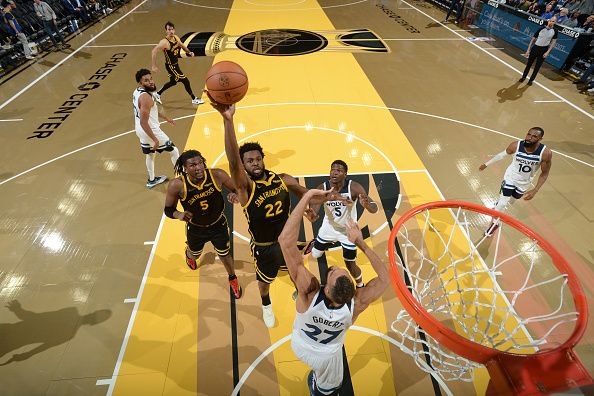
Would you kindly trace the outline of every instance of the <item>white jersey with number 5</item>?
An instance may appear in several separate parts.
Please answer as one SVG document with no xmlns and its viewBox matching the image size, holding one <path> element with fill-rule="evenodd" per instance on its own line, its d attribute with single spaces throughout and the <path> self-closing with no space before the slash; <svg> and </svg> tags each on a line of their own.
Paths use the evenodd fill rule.
<svg viewBox="0 0 594 396">
<path fill-rule="evenodd" d="M 529 184 L 539 168 L 542 161 L 542 156 L 546 147 L 544 144 L 540 144 L 534 152 L 530 153 L 526 152 L 524 141 L 520 141 L 517 146 L 516 152 L 514 153 L 512 162 L 506 170 L 504 178 L 507 183 L 518 183 L 522 185 Z"/>
<path fill-rule="evenodd" d="M 346 230 L 346 225 L 347 219 L 351 218 L 356 221 L 357 219 L 357 211 L 356 206 L 358 199 L 356 199 L 350 209 L 343 201 L 328 201 L 324 203 L 324 211 L 325 215 L 323 221 L 322 227 L 329 226 L 340 232 L 344 233 Z M 345 179 L 344 186 L 339 192 L 340 195 L 345 198 L 350 200 L 352 198 L 351 191 L 351 186 L 352 180 Z M 324 182 L 323 187 L 324 190 L 330 190 L 331 188 L 329 182 Z"/>
<path fill-rule="evenodd" d="M 323 285 L 313 299 L 311 304 L 305 313 L 301 313 L 297 312 L 293 327 L 292 336 L 292 345 L 302 351 L 317 354 L 330 354 L 335 353 L 341 349 L 343 345 L 346 331 L 352 324 L 354 304 L 354 299 L 338 308 L 333 308 L 329 306 L 324 294 Z"/>
</svg>

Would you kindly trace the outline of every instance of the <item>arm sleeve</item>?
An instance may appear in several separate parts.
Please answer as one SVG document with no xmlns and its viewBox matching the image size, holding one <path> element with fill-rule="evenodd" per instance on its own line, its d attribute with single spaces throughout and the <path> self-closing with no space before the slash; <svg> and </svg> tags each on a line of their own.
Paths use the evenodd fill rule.
<svg viewBox="0 0 594 396">
<path fill-rule="evenodd" d="M 485 163 L 486 166 L 489 166 L 494 163 L 499 161 L 509 155 L 505 150 L 501 152 L 495 155 L 495 156 Z"/>
</svg>

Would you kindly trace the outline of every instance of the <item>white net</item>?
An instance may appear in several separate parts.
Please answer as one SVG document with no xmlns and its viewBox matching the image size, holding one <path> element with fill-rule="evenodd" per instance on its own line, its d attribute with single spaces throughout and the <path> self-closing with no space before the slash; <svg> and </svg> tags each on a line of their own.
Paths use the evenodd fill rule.
<svg viewBox="0 0 594 396">
<path fill-rule="evenodd" d="M 539 243 L 513 227 L 480 213 L 459 207 L 451 209 L 437 208 L 423 211 L 405 221 L 398 231 L 396 243 L 400 246 L 402 256 L 396 255 L 396 266 L 414 298 L 437 320 L 468 340 L 487 347 L 512 353 L 531 354 L 557 347 L 565 341 L 572 332 L 578 316 L 567 283 L 567 275 L 559 272 L 547 253 L 543 251 Z M 473 369 L 483 366 L 452 352 L 435 340 L 414 321 L 406 310 L 401 310 L 391 327 L 403 346 L 402 350 L 412 355 L 420 368 L 438 375 L 445 380 L 473 381 Z M 492 236 L 485 235 L 485 230 L 491 228 Z"/>
</svg>

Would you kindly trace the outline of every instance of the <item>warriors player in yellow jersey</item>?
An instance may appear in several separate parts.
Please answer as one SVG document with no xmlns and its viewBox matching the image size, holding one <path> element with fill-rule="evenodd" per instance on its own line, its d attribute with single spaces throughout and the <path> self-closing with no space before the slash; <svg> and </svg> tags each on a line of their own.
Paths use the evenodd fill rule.
<svg viewBox="0 0 594 396">
<path fill-rule="evenodd" d="M 198 105 L 204 103 L 200 98 L 194 95 L 190 83 L 188 79 L 179 67 L 178 61 L 181 49 L 190 57 L 195 55 L 180 41 L 179 37 L 175 35 L 175 25 L 171 22 L 167 22 L 165 25 L 166 37 L 159 42 L 152 50 L 152 71 L 155 73 L 159 71 L 156 65 L 156 58 L 158 53 L 162 51 L 165 57 L 165 67 L 169 75 L 170 81 L 165 84 L 157 93 L 156 97 L 157 101 L 161 102 L 160 96 L 164 91 L 177 84 L 177 82 L 181 82 L 192 99 L 192 104 Z"/>
<path fill-rule="evenodd" d="M 278 242 L 278 238 L 288 218 L 290 211 L 290 203 L 289 190 L 300 197 L 308 190 L 299 184 L 293 177 L 287 174 L 278 174 L 266 169 L 263 158 L 264 154 L 262 148 L 258 143 L 252 142 L 246 143 L 239 147 L 235 133 L 233 117 L 235 112 L 235 105 L 228 106 L 214 102 L 211 97 L 212 105 L 223 115 L 225 131 L 225 150 L 229 165 L 232 180 L 236 187 L 237 195 L 246 217 L 251 238 L 251 250 L 255 263 L 256 275 L 259 290 L 262 301 L 263 317 L 266 326 L 270 328 L 275 325 L 275 318 L 269 294 L 270 285 L 277 276 L 279 270 L 288 271 Z"/>
<path fill-rule="evenodd" d="M 230 253 L 230 247 L 229 230 L 224 212 L 225 203 L 221 191 L 222 185 L 234 194 L 235 187 L 229 175 L 221 169 L 215 168 L 210 169 L 206 168 L 206 161 L 199 151 L 189 150 L 182 153 L 175 166 L 175 171 L 178 177 L 172 180 L 168 185 L 164 212 L 166 216 L 187 222 L 186 228 L 187 246 L 185 255 L 188 267 L 193 270 L 197 270 L 197 261 L 201 255 L 206 242 L 212 243 L 229 276 L 229 283 L 235 298 L 239 299 L 243 293 L 235 274 L 233 258 Z M 181 201 L 184 211 L 177 211 L 177 201 Z"/>
</svg>

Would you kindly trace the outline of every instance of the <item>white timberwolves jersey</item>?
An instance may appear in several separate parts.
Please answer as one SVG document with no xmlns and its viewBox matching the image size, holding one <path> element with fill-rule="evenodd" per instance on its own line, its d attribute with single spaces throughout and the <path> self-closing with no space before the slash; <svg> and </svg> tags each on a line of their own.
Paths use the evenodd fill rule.
<svg viewBox="0 0 594 396">
<path fill-rule="evenodd" d="M 140 95 L 146 93 L 152 96 L 152 94 L 142 88 L 139 87 L 134 90 L 133 95 L 133 103 L 135 118 L 135 127 L 137 131 L 142 131 L 142 128 L 140 124 L 140 116 L 139 103 L 138 103 Z M 150 128 L 154 131 L 160 130 L 158 115 L 158 110 L 157 106 L 156 101 L 153 100 L 153 105 L 150 110 L 149 118 L 148 123 Z"/>
<path fill-rule="evenodd" d="M 355 200 L 350 210 L 344 202 L 340 201 L 328 201 L 323 204 L 325 215 L 323 221 L 322 227 L 326 226 L 330 226 L 336 230 L 342 232 L 346 231 L 346 225 L 347 219 L 351 218 L 357 222 L 357 211 L 356 206 L 358 199 Z M 339 194 L 343 197 L 350 200 L 352 196 L 351 193 L 351 180 L 345 179 L 344 185 Z M 323 187 L 324 190 L 330 190 L 331 188 L 329 182 L 324 182 Z"/>
<path fill-rule="evenodd" d="M 324 285 L 320 289 L 313 299 L 311 304 L 305 313 L 301 313 L 297 312 L 293 328 L 292 336 L 293 344 L 300 349 L 313 353 L 320 354 L 329 354 L 337 352 L 343 347 L 346 331 L 352 324 L 354 304 L 354 299 L 338 308 L 330 308 L 327 304 L 324 294 Z"/>
<path fill-rule="evenodd" d="M 543 144 L 539 144 L 539 147 L 533 153 L 527 153 L 525 147 L 524 141 L 519 141 L 516 152 L 514 153 L 512 162 L 505 172 L 505 180 L 509 182 L 515 182 L 523 184 L 528 184 L 532 179 L 539 168 L 542 161 L 542 156 L 546 146 Z"/>
</svg>

